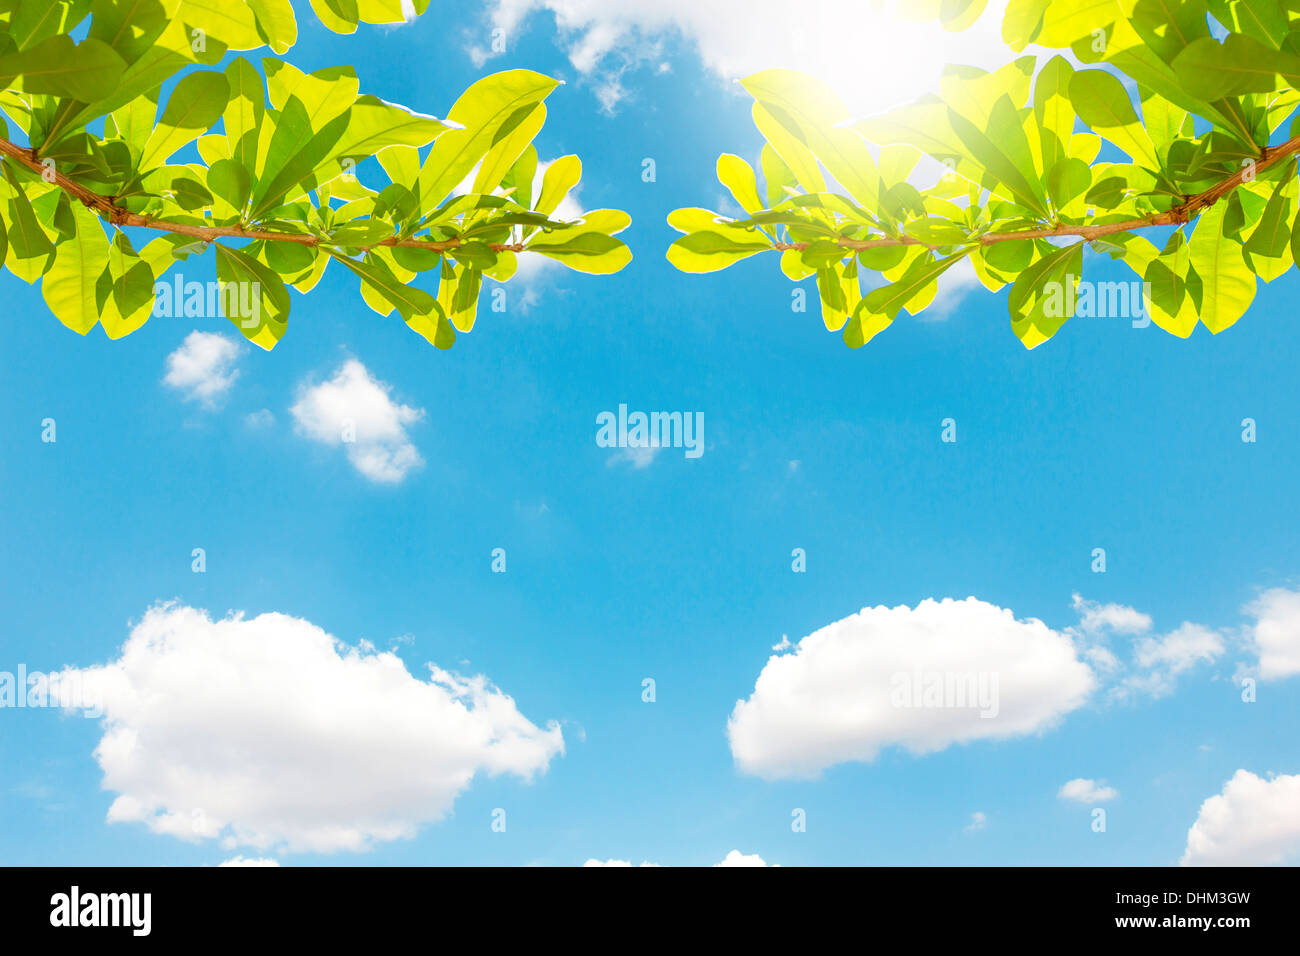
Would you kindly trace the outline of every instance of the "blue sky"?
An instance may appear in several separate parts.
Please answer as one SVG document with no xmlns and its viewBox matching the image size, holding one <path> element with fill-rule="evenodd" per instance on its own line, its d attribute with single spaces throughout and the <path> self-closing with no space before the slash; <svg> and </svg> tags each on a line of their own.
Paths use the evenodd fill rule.
<svg viewBox="0 0 1300 956">
<path fill-rule="evenodd" d="M 506 313 L 481 309 L 478 327 L 445 354 L 363 304 L 353 278 L 332 267 L 313 294 L 295 297 L 287 335 L 271 354 L 243 345 L 234 382 L 211 407 L 164 383 L 168 359 L 195 330 L 236 338 L 226 319 L 156 319 L 119 343 L 64 330 L 32 287 L 5 273 L 8 343 L 0 354 L 0 604 L 5 610 L 0 671 L 90 667 L 116 660 L 132 628 L 155 603 L 305 619 L 347 644 L 391 649 L 419 679 L 426 663 L 491 679 L 538 728 L 556 720 L 565 748 L 531 779 L 478 772 L 443 819 L 413 824 L 414 835 L 335 853 L 179 837 L 106 817 L 116 796 L 94 756 L 104 725 L 49 709 L 0 710 L 0 861 L 13 864 L 214 864 L 241 854 L 293 864 L 577 864 L 589 859 L 710 865 L 735 850 L 781 864 L 1173 864 L 1181 858 L 1201 807 L 1243 769 L 1265 780 L 1300 773 L 1298 679 L 1263 680 L 1249 705 L 1234 678 L 1257 667 L 1247 606 L 1264 592 L 1297 587 L 1295 375 L 1294 273 L 1262 289 L 1249 315 L 1228 332 L 1182 340 L 1117 319 L 1075 319 L 1049 344 L 1027 353 L 1010 332 L 1004 295 L 954 291 L 944 318 L 902 319 L 863 350 L 850 351 L 810 313 L 791 312 L 791 286 L 768 256 L 708 277 L 683 276 L 665 261 L 671 209 L 720 202 L 713 166 L 719 152 L 758 153 L 748 102 L 711 64 L 704 38 L 669 32 L 622 53 L 618 103 L 608 104 L 608 73 L 573 65 L 574 36 L 541 10 L 512 34 L 509 52 L 477 66 L 468 51 L 491 23 L 435 19 L 338 38 L 300 15 L 301 40 L 286 58 L 304 70 L 353 62 L 365 91 L 441 116 L 463 88 L 487 71 L 522 66 L 565 78 L 537 144 L 543 160 L 577 152 L 585 162 L 580 204 L 628 209 L 634 263 L 612 278 L 548 271 L 509 286 Z M 1122 692 L 1104 676 L 1083 703 L 1027 734 L 951 745 L 921 756 L 887 743 L 872 762 L 835 762 L 810 779 L 759 776 L 735 764 L 726 726 L 785 634 L 793 642 L 866 608 L 970 596 L 1083 641 L 1072 595 L 1149 614 L 1150 628 L 1109 639 L 1118 656 L 1189 621 L 1221 637 L 1222 652 L 1180 673 L 1166 693 Z M 291 410 L 307 386 L 329 380 L 351 358 L 420 417 L 404 429 L 423 462 L 397 482 L 370 481 L 341 451 L 304 435 Z M 706 450 L 697 461 L 666 448 L 643 467 L 595 444 L 596 416 L 625 403 L 634 409 L 703 412 Z M 1060 787 L 1080 777 L 1119 791 L 1104 803 L 1060 799 Z M 187 278 L 212 278 L 211 256 L 179 265 Z M 1089 260 L 1089 277 L 1129 279 L 1109 262 Z M 491 573 L 492 549 L 506 549 L 507 573 Z M 1092 832 L 1092 807 L 1107 809 L 1107 831 Z M 943 419 L 957 421 L 958 442 L 940 441 Z M 194 752 L 221 749 L 217 724 Z M 1258 442 L 1242 442 L 1244 418 L 1258 422 Z M 792 549 L 806 550 L 807 572 L 792 572 Z M 40 441 L 45 418 L 57 421 L 57 442 Z M 191 571 L 192 549 L 205 549 L 206 573 Z M 1106 573 L 1093 573 L 1093 548 L 1106 549 Z M 492 831 L 493 809 L 506 809 L 506 833 Z M 791 830 L 794 809 L 806 810 L 806 833 Z M 642 702 L 642 679 L 655 680 L 656 701 Z M 642 181 L 643 159 L 655 159 L 656 181 Z"/>
</svg>

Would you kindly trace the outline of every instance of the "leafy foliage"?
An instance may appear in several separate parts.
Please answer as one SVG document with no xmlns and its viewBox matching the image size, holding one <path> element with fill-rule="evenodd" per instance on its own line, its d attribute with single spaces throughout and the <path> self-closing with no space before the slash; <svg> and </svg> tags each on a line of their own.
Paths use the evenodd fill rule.
<svg viewBox="0 0 1300 956">
<path fill-rule="evenodd" d="M 1200 323 L 1216 334 L 1238 322 L 1254 299 L 1258 278 L 1270 283 L 1291 268 L 1300 246 L 1296 174 L 1297 128 L 1284 129 L 1300 100 L 1300 0 L 1009 0 L 1002 37 L 1018 53 L 1031 44 L 1072 53 L 1079 70 L 1063 55 L 1018 58 L 995 72 L 950 66 L 936 95 L 876 118 L 854 119 L 834 91 L 806 75 L 774 69 L 743 80 L 764 145 L 760 159 L 762 178 L 739 156 L 723 155 L 717 174 L 746 215 L 739 220 L 701 209 L 676 210 L 668 222 L 683 234 L 667 256 L 682 271 L 710 273 L 765 251 L 780 251 L 782 271 L 795 282 L 816 276 L 825 324 L 856 349 L 888 327 L 903 309 L 916 316 L 934 300 L 940 275 L 966 260 L 989 291 L 1007 288 L 1012 330 L 1029 349 L 1048 341 L 1074 313 L 1050 307 L 1050 290 L 1081 278 L 1084 247 L 1128 264 L 1146 286 L 1145 307 L 1155 325 L 1184 338 Z M 984 12 L 985 0 L 915 0 L 913 13 L 964 30 Z M 936 186 L 918 189 L 923 155 L 939 163 Z M 864 294 L 862 277 L 879 273 L 884 284 Z M 1155 228 L 1155 243 L 1138 232 Z"/>
<path fill-rule="evenodd" d="M 41 282 L 44 299 L 60 322 L 82 335 L 98 324 L 111 339 L 134 332 L 153 314 L 155 284 L 175 263 L 214 247 L 218 280 L 257 290 L 256 297 L 222 296 L 224 313 L 249 340 L 270 350 L 285 333 L 292 300 L 288 290 L 311 291 L 332 261 L 358 278 L 364 302 L 383 316 L 396 312 L 416 332 L 441 349 L 473 327 L 483 277 L 506 282 L 516 271 L 519 254 L 537 254 L 593 275 L 616 272 L 631 260 L 630 250 L 615 236 L 631 223 L 626 213 L 600 209 L 569 223 L 552 217 L 582 173 L 577 156 L 552 162 L 533 197 L 538 155 L 534 144 L 558 81 L 523 69 L 495 74 L 473 84 L 440 120 L 362 93 L 356 72 L 347 65 L 304 73 L 274 56 L 254 60 L 234 54 L 264 47 L 283 55 L 298 37 L 291 0 L 0 0 L 0 109 L 26 138 L 25 146 L 11 142 L 8 122 L 0 132 L 0 261 L 27 283 Z M 359 24 L 402 21 L 403 0 L 311 0 L 311 9 L 330 30 L 351 34 Z M 373 157 L 377 168 L 365 174 L 381 181 L 363 185 L 356 167 Z M 162 233 L 136 249 L 141 229 Z M 412 11 L 422 13 L 429 0 L 413 0 Z M 434 292 L 417 287 L 427 273 Z M 183 151 L 200 161 L 174 161 Z M 469 192 L 457 189 L 472 174 Z"/>
</svg>

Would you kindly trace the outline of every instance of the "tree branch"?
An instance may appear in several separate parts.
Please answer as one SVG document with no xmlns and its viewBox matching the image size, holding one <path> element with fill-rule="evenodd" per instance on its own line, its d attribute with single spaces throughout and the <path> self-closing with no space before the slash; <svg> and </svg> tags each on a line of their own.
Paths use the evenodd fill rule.
<svg viewBox="0 0 1300 956">
<path fill-rule="evenodd" d="M 146 228 L 178 234 L 205 241 L 213 241 L 219 238 L 237 238 L 278 242 L 288 242 L 309 246 L 333 245 L 330 241 L 312 235 L 250 229 L 239 226 L 204 226 L 171 222 L 135 213 L 116 204 L 111 198 L 100 195 L 75 182 L 51 167 L 47 167 L 38 159 L 34 150 L 18 146 L 0 136 L 0 153 L 13 159 L 49 181 L 52 172 L 54 184 L 116 226 Z M 462 246 L 462 239 L 435 241 L 390 237 L 362 248 L 378 246 L 414 248 L 442 252 Z M 520 252 L 525 249 L 522 243 L 493 243 L 488 246 L 495 252 Z"/>
<path fill-rule="evenodd" d="M 1202 193 L 1189 197 L 1168 211 L 1143 218 L 1097 225 L 1059 225 L 1049 228 L 983 235 L 974 240 L 985 246 L 1003 242 L 1062 237 L 1075 237 L 1091 240 L 1144 228 L 1184 224 L 1240 187 L 1251 173 L 1256 175 L 1282 160 L 1300 152 L 1300 136 L 1276 147 L 1264 147 L 1253 167 L 1246 167 Z M 881 239 L 861 240 L 837 239 L 838 244 L 850 250 L 859 251 L 881 248 L 929 244 L 913 237 L 886 237 Z M 774 244 L 775 249 L 801 251 L 807 248 L 808 242 Z"/>
</svg>

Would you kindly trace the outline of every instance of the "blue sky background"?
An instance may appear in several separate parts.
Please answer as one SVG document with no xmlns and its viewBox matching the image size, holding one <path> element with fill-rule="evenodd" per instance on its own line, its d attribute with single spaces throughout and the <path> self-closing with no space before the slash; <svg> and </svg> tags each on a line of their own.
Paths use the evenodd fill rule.
<svg viewBox="0 0 1300 956">
<path fill-rule="evenodd" d="M 608 116 L 556 46 L 552 24 L 540 18 L 506 56 L 475 68 L 460 33 L 428 15 L 412 26 L 337 38 L 304 15 L 290 61 L 304 69 L 354 62 L 365 91 L 442 116 L 461 89 L 494 68 L 525 67 L 565 77 L 537 145 L 544 159 L 575 151 L 584 159 L 583 206 L 627 208 L 635 262 L 613 278 L 546 272 L 531 309 L 481 310 L 478 327 L 446 354 L 362 304 L 355 279 L 334 267 L 310 296 L 295 295 L 288 333 L 272 354 L 248 348 L 230 398 L 210 412 L 161 384 L 165 359 L 193 329 L 230 333 L 225 319 L 156 319 L 120 343 L 64 330 L 34 290 L 5 272 L 6 345 L 0 352 L 0 608 L 0 670 L 86 666 L 110 660 L 149 605 L 172 597 L 214 613 L 277 611 L 311 620 L 345 642 L 392 643 L 414 674 L 428 661 L 491 677 L 532 721 L 561 720 L 568 752 L 533 782 L 478 777 L 447 819 L 365 854 L 277 854 L 290 864 L 574 864 L 591 857 L 709 865 L 734 848 L 780 864 L 1165 864 L 1177 862 L 1198 809 L 1238 769 L 1298 773 L 1296 681 L 1268 684 L 1248 707 L 1230 679 L 1239 654 L 1185 678 L 1171 697 L 1114 705 L 1096 699 L 1041 736 L 957 746 L 923 758 L 888 749 L 873 763 L 834 766 L 815 781 L 767 782 L 734 769 L 724 726 L 784 633 L 794 640 L 865 607 L 971 595 L 1060 629 L 1076 622 L 1070 595 L 1140 608 L 1165 632 L 1185 621 L 1232 629 L 1259 588 L 1294 585 L 1300 567 L 1293 502 L 1300 436 L 1295 426 L 1296 275 L 1262 288 L 1249 316 L 1217 338 L 1200 329 L 1189 342 L 1113 319 L 1075 319 L 1048 345 L 1027 353 L 1010 332 L 1004 296 L 973 290 L 942 320 L 903 318 L 862 351 L 848 351 L 812 311 L 792 314 L 789 283 L 768 256 L 706 278 L 681 275 L 664 260 L 672 208 L 719 203 L 713 165 L 719 152 L 758 153 L 747 100 L 684 50 L 669 50 L 672 72 L 638 71 L 633 96 Z M 190 844 L 104 819 L 111 800 L 92 755 L 99 724 L 46 709 L 0 712 L 0 861 L 12 864 L 213 864 L 234 854 L 211 842 Z M 300 381 L 329 375 L 350 356 L 427 416 L 408 431 L 427 464 L 395 488 L 368 483 L 340 454 L 295 434 L 288 411 Z M 666 449 L 644 470 L 616 463 L 594 442 L 596 414 L 618 408 L 703 411 L 707 452 L 697 461 Z M 1102 778 L 1120 790 L 1105 835 L 1091 832 L 1087 808 L 1055 797 L 1072 777 Z M 187 278 L 212 278 L 211 256 L 179 265 Z M 265 407 L 276 415 L 271 428 L 250 429 L 244 417 Z M 1092 260 L 1090 278 L 1130 279 L 1113 265 Z M 489 573 L 492 548 L 508 549 L 508 574 Z M 490 831 L 492 808 L 508 808 L 508 833 Z M 959 443 L 940 443 L 940 422 L 957 419 Z M 190 572 L 193 547 L 207 549 L 207 574 Z M 807 549 L 808 573 L 790 572 L 794 547 Z M 1245 417 L 1258 420 L 1258 444 L 1240 441 Z M 1089 570 L 1094 547 L 1108 550 L 1107 573 Z M 45 417 L 57 419 L 57 444 L 39 441 Z M 790 831 L 794 807 L 808 811 L 807 833 Z M 641 702 L 642 678 L 657 680 L 657 702 Z M 657 182 L 641 181 L 643 158 L 656 160 Z M 988 815 L 983 831 L 964 832 L 974 811 Z"/>
</svg>

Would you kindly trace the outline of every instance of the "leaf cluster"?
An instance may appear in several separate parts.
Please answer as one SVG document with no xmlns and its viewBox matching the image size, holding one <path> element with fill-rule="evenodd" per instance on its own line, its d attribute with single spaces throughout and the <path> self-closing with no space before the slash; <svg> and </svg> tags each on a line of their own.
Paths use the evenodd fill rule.
<svg viewBox="0 0 1300 956">
<path fill-rule="evenodd" d="M 782 271 L 794 282 L 816 276 L 825 326 L 858 348 L 889 326 L 903 310 L 915 316 L 934 301 L 942 274 L 967 261 L 983 285 L 994 292 L 1007 287 L 1012 332 L 1030 349 L 1050 339 L 1074 313 L 1053 306 L 1052 292 L 1082 281 L 1085 248 L 1129 265 L 1143 285 L 1145 310 L 1157 326 L 1185 338 L 1200 324 L 1217 334 L 1239 321 L 1255 297 L 1258 278 L 1270 283 L 1290 269 L 1300 246 L 1295 155 L 1300 143 L 1289 124 L 1300 98 L 1300 0 L 1010 0 L 1002 36 L 1017 53 L 1032 44 L 1063 52 L 1045 57 L 1021 56 L 994 72 L 952 65 L 943 75 L 941 92 L 880 116 L 856 119 L 835 92 L 812 77 L 782 69 L 759 73 L 741 82 L 754 99 L 753 119 L 764 140 L 757 170 L 734 154 L 719 158 L 718 177 L 745 213 L 739 219 L 700 209 L 677 209 L 668 221 L 683 234 L 668 251 L 670 261 L 686 272 L 712 272 L 763 252 L 779 251 Z M 984 12 L 985 0 L 917 0 L 912 12 L 964 30 Z"/>
<path fill-rule="evenodd" d="M 221 296 L 223 312 L 250 341 L 270 350 L 286 332 L 292 288 L 303 294 L 315 287 L 332 261 L 358 278 L 363 301 L 383 316 L 396 312 L 416 332 L 441 349 L 473 327 L 483 278 L 508 281 L 523 254 L 537 254 L 587 274 L 615 273 L 632 259 L 618 235 L 631 221 L 625 212 L 597 209 L 570 223 L 553 216 L 582 174 L 578 156 L 560 157 L 539 172 L 536 138 L 558 80 L 523 69 L 494 74 L 471 85 L 441 120 L 362 92 L 356 70 L 345 65 L 305 73 L 277 57 L 249 58 L 235 54 L 264 47 L 283 55 L 297 39 L 297 24 L 290 0 L 0 0 L 0 108 L 7 119 L 0 144 L 0 262 L 29 284 L 41 281 L 44 300 L 61 323 L 84 335 L 97 325 L 112 339 L 139 329 L 153 313 L 156 285 L 176 262 L 213 250 L 218 281 L 257 294 Z M 312 0 L 312 8 L 326 26 L 339 32 L 402 19 L 401 0 Z M 9 123 L 21 131 L 25 146 L 10 140 Z M 141 242 L 140 229 L 162 234 Z"/>
</svg>

